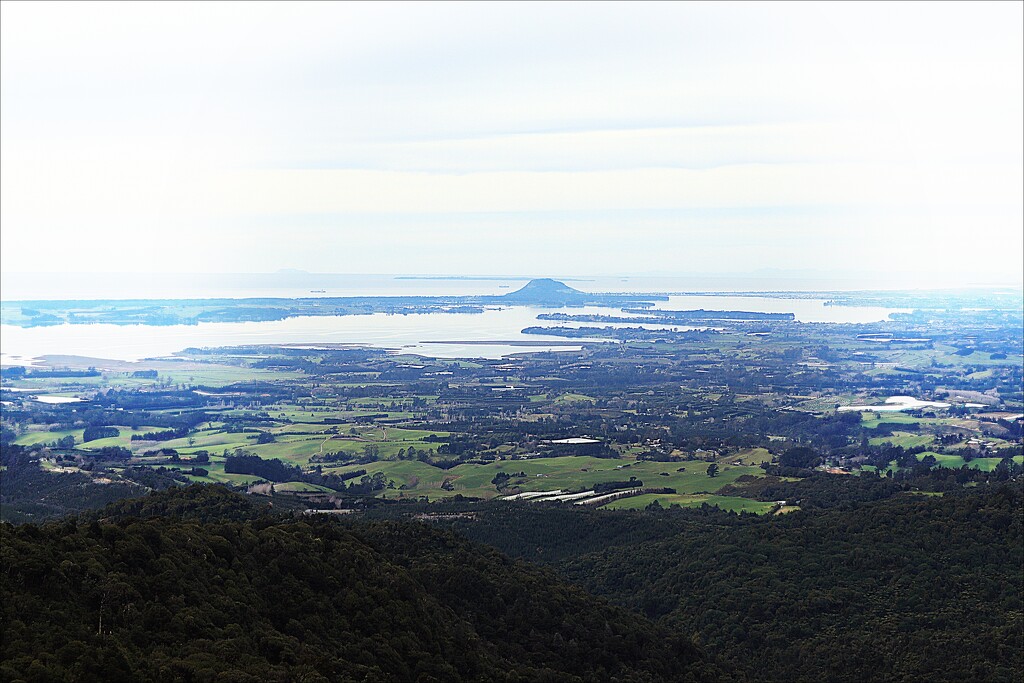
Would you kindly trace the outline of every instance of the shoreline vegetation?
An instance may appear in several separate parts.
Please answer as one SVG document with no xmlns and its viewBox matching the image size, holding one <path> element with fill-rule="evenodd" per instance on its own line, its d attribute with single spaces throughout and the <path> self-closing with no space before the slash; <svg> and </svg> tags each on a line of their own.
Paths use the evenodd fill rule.
<svg viewBox="0 0 1024 683">
<path fill-rule="evenodd" d="M 795 321 L 794 313 L 726 310 L 664 310 L 657 306 L 675 296 L 728 297 L 791 300 L 823 300 L 827 306 L 896 308 L 891 319 L 914 323 L 937 315 L 946 317 L 968 309 L 987 313 L 994 319 L 1004 319 L 1020 309 L 1020 294 L 1007 287 L 970 290 L 823 292 L 704 292 L 628 293 L 586 293 L 552 279 L 533 279 L 519 289 L 499 295 L 465 296 L 364 296 L 279 298 L 271 297 L 161 299 L 18 300 L 0 302 L 0 324 L 25 328 L 70 324 L 150 325 L 155 326 L 192 325 L 208 322 L 269 322 L 304 316 L 344 316 L 382 314 L 405 315 L 439 313 L 478 314 L 495 307 L 534 306 L 578 307 L 601 307 L 620 310 L 619 315 L 571 314 L 560 312 L 539 313 L 537 319 L 575 323 L 658 324 L 789 322 Z"/>
<path fill-rule="evenodd" d="M 668 301 L 668 296 L 653 294 L 647 295 L 584 293 L 552 279 L 532 280 L 520 289 L 503 295 L 473 296 L 375 296 L 341 297 L 216 299 L 12 301 L 0 303 L 0 323 L 22 327 L 34 327 L 47 325 L 101 323 L 121 325 L 193 325 L 203 322 L 266 322 L 301 316 L 337 316 L 374 314 L 481 313 L 486 307 L 528 305 L 627 307 L 632 306 L 653 306 L 655 301 Z"/>
</svg>

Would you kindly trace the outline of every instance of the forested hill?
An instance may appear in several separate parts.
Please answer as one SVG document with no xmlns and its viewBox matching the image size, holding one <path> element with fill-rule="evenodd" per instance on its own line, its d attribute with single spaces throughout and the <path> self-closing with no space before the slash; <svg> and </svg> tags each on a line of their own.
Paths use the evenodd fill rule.
<svg viewBox="0 0 1024 683">
<path fill-rule="evenodd" d="M 512 554 L 550 563 L 564 577 L 681 633 L 696 633 L 707 652 L 757 681 L 1019 681 L 1024 670 L 1024 507 L 1019 481 L 931 495 L 903 491 L 886 480 L 843 482 L 848 490 L 834 485 L 838 478 L 817 477 L 797 484 L 805 502 L 818 502 L 817 509 L 775 517 L 738 516 L 715 510 L 670 509 L 623 514 L 554 508 L 494 506 L 484 509 L 472 523 L 458 521 L 460 531 Z"/>
<path fill-rule="evenodd" d="M 3 624 L 0 679 L 8 681 L 479 681 L 696 681 L 720 679 L 724 673 L 690 642 L 560 580 L 551 571 L 533 567 L 419 522 L 382 522 L 348 525 L 329 519 L 287 519 L 271 517 L 244 498 L 217 487 L 176 489 L 113 505 L 93 521 L 73 519 L 44 525 L 0 526 Z"/>
</svg>

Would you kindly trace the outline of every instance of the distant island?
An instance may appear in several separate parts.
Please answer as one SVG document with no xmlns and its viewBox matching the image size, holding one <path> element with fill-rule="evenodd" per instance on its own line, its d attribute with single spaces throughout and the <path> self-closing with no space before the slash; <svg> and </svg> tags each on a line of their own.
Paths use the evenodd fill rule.
<svg viewBox="0 0 1024 683">
<path fill-rule="evenodd" d="M 589 295 L 579 290 L 573 288 L 557 280 L 543 278 L 529 281 L 525 286 L 518 290 L 506 294 L 502 296 L 503 301 L 531 304 L 578 305 L 584 305 L 593 299 L 595 295 Z"/>
<path fill-rule="evenodd" d="M 0 323 L 21 327 L 98 323 L 122 325 L 193 325 L 205 322 L 266 322 L 301 316 L 338 316 L 375 314 L 480 313 L 490 306 L 567 306 L 650 307 L 656 301 L 669 299 L 665 295 L 641 294 L 586 293 L 553 279 L 533 279 L 520 289 L 501 295 L 465 296 L 375 296 L 341 297 L 262 298 L 78 300 L 22 301 L 0 302 Z"/>
<path fill-rule="evenodd" d="M 506 277 L 498 276 L 470 276 L 448 275 L 421 275 L 417 276 L 407 275 L 394 276 L 395 280 L 439 281 L 496 281 L 500 282 L 509 281 L 530 281 L 532 278 L 520 276 L 510 276 Z M 591 281 L 585 278 L 565 278 L 566 281 Z"/>
</svg>

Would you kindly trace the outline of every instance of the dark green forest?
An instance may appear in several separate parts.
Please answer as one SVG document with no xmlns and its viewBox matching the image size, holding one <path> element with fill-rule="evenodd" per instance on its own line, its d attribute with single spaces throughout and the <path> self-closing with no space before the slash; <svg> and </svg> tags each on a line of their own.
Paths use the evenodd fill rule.
<svg viewBox="0 0 1024 683">
<path fill-rule="evenodd" d="M 801 495 L 808 509 L 781 516 L 736 515 L 713 508 L 616 511 L 461 501 L 385 505 L 354 518 L 296 516 L 217 486 L 178 487 L 109 505 L 103 510 L 44 524 L 2 525 L 3 619 L 1 680 L 360 681 L 667 681 L 712 680 L 800 681 L 1015 681 L 1024 669 L 1022 494 L 1017 483 L 989 482 L 932 496 L 918 487 L 930 483 L 861 478 L 857 486 L 835 487 L 835 477 L 819 476 L 790 484 L 785 493 Z M 412 520 L 427 510 L 429 522 Z"/>
<path fill-rule="evenodd" d="M 518 508 L 490 506 L 473 521 L 458 520 L 457 527 L 470 537 L 556 568 L 561 575 L 680 634 L 692 635 L 714 658 L 758 681 L 1016 681 L 1024 670 L 1024 551 L 1022 495 L 1018 485 L 990 484 L 943 495 L 927 495 L 884 479 L 862 480 L 842 493 L 833 478 L 818 477 L 795 485 L 813 509 L 769 518 L 724 513 L 713 508 L 656 510 L 626 513 L 535 506 Z"/>
<path fill-rule="evenodd" d="M 688 639 L 563 581 L 551 570 L 532 566 L 423 523 L 381 521 L 351 525 L 324 518 L 285 518 L 221 487 L 197 486 L 115 503 L 91 518 L 73 518 L 41 525 L 2 526 L 3 628 L 0 679 L 7 681 L 663 681 L 717 680 L 726 674 Z"/>
</svg>

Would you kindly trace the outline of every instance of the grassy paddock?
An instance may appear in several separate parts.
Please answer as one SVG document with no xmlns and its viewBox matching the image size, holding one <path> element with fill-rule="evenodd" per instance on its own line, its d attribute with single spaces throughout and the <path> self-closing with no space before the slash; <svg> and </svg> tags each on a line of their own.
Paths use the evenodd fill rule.
<svg viewBox="0 0 1024 683">
<path fill-rule="evenodd" d="M 585 456 L 562 456 L 564 457 L 498 461 L 486 464 L 462 464 L 446 471 L 417 461 L 383 461 L 362 465 L 352 465 L 325 470 L 343 472 L 364 469 L 370 474 L 381 472 L 399 486 L 416 484 L 406 495 L 451 496 L 457 494 L 487 498 L 502 495 L 491 482 L 499 471 L 511 474 L 524 473 L 511 479 L 505 494 L 518 492 L 562 490 L 567 491 L 586 490 L 601 482 L 627 481 L 634 476 L 646 486 L 674 488 L 679 495 L 712 494 L 723 486 L 734 483 L 741 475 L 764 476 L 760 467 L 720 464 L 720 474 L 713 478 L 706 475 L 708 463 L 697 461 L 681 463 L 663 463 L 622 459 L 604 459 Z M 439 488 L 446 479 L 450 481 L 451 492 Z M 759 455 L 757 448 L 750 453 L 744 461 Z M 384 495 L 391 497 L 397 494 L 387 490 Z"/>
<path fill-rule="evenodd" d="M 965 465 L 970 468 L 988 472 L 994 471 L 1002 458 L 983 458 L 985 457 L 974 458 L 967 463 L 962 456 L 956 455 L 943 454 L 932 452 L 924 452 L 916 455 L 918 460 L 923 460 L 926 456 L 931 455 L 935 457 L 937 462 L 937 466 L 946 468 L 959 469 Z M 1024 464 L 1024 456 L 1013 456 L 1013 461 L 1019 464 Z"/>
<path fill-rule="evenodd" d="M 656 501 L 663 507 L 669 507 L 675 504 L 685 507 L 700 507 L 705 504 L 717 507 L 726 511 L 739 512 L 743 511 L 758 514 L 766 514 L 776 507 L 774 503 L 729 496 L 702 495 L 645 494 L 610 502 L 603 506 L 604 509 L 641 509 Z"/>
<path fill-rule="evenodd" d="M 911 448 L 930 444 L 935 439 L 932 435 L 901 432 L 893 432 L 892 436 L 869 438 L 869 444 L 873 446 L 888 444 L 905 448 Z"/>
</svg>

